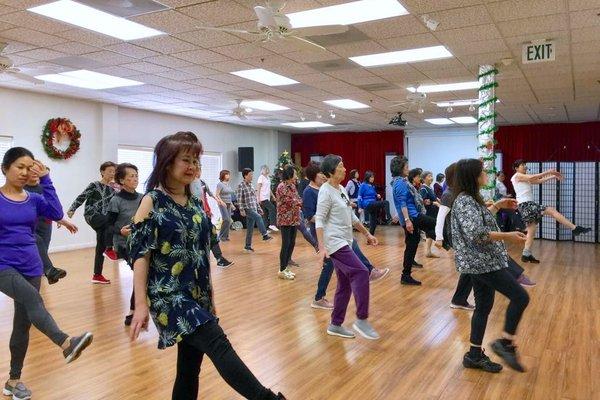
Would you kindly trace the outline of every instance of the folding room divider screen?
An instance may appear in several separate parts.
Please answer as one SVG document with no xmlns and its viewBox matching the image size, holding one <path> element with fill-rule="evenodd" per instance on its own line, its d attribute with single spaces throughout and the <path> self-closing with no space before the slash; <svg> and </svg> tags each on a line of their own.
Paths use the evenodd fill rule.
<svg viewBox="0 0 600 400">
<path fill-rule="evenodd" d="M 596 162 L 528 162 L 527 166 L 531 175 L 553 168 L 561 172 L 565 179 L 560 182 L 553 180 L 540 185 L 533 185 L 533 191 L 534 199 L 541 204 L 553 207 L 576 224 L 593 228 L 590 233 L 578 236 L 575 241 L 578 242 L 599 243 L 600 239 L 598 230 L 600 222 L 600 209 L 599 205 L 600 195 L 600 163 Z M 571 240 L 572 236 L 570 230 L 555 222 L 552 218 L 544 217 L 536 234 L 537 238 L 556 240 Z"/>
</svg>

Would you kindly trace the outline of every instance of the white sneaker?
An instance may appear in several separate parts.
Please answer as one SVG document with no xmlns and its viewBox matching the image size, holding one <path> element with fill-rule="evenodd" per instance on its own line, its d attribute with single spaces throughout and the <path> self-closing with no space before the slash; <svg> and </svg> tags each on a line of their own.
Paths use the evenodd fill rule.
<svg viewBox="0 0 600 400">
<path fill-rule="evenodd" d="M 267 228 L 274 232 L 279 232 L 279 230 L 276 226 L 272 225 L 271 225 Z"/>
<path fill-rule="evenodd" d="M 279 279 L 288 280 L 294 280 L 295 278 L 296 277 L 292 274 L 286 269 L 286 270 L 278 272 L 278 277 Z"/>
</svg>

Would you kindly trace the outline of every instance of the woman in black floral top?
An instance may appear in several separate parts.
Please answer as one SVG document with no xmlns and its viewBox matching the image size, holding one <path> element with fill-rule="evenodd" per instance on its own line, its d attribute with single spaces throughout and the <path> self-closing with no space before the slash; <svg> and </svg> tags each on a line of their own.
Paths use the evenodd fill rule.
<svg viewBox="0 0 600 400">
<path fill-rule="evenodd" d="M 519 232 L 500 232 L 494 214 L 501 208 L 516 208 L 516 200 L 507 198 L 496 203 L 488 209 L 480 194 L 480 189 L 487 184 L 487 175 L 480 160 L 466 159 L 456 163 L 456 174 L 452 189 L 457 195 L 452 206 L 451 215 L 452 243 L 455 250 L 456 269 L 461 273 L 470 275 L 473 285 L 476 307 L 472 317 L 470 338 L 471 350 L 464 355 L 463 364 L 466 368 L 475 368 L 490 372 L 498 372 L 502 369 L 501 365 L 493 362 L 485 355 L 481 347 L 489 314 L 493 306 L 495 291 L 500 292 L 510 300 L 507 310 L 502 338 L 495 341 L 491 344 L 492 349 L 512 368 L 521 372 L 526 371 L 519 361 L 513 341 L 519 322 L 529 301 L 529 295 L 508 271 L 508 256 L 503 240 L 522 244 L 527 236 Z"/>
<path fill-rule="evenodd" d="M 129 244 L 131 260 L 134 266 L 134 289 L 136 293 L 136 303 L 131 332 L 132 341 L 137 338 L 141 330 L 147 327 L 148 320 L 151 315 L 159 333 L 159 349 L 178 345 L 177 373 L 172 400 L 196 399 L 198 395 L 200 366 L 204 353 L 210 358 L 218 371 L 228 384 L 244 397 L 250 399 L 284 399 L 283 394 L 276 395 L 257 380 L 237 355 L 218 323 L 215 310 L 210 275 L 209 252 L 216 239 L 215 229 L 203 209 L 201 200 L 191 195 L 189 186 L 198 173 L 202 145 L 192 132 L 180 132 L 161 139 L 155 149 L 155 165 L 148 181 L 148 193 L 143 199 L 135 217 Z"/>
</svg>

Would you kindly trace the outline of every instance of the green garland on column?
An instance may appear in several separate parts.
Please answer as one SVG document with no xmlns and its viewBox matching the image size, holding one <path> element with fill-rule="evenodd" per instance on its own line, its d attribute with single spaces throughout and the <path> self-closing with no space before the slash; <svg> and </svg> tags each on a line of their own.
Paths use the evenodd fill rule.
<svg viewBox="0 0 600 400">
<path fill-rule="evenodd" d="M 485 172 L 488 174 L 488 184 L 483 188 L 482 193 L 485 199 L 492 199 L 495 191 L 495 180 L 497 171 L 495 167 L 495 162 L 496 156 L 494 150 L 496 142 L 494 135 L 497 130 L 495 122 L 496 117 L 495 106 L 497 99 L 495 95 L 495 89 L 499 86 L 495 79 L 499 71 L 491 65 L 482 65 L 479 69 L 479 95 L 478 118 L 478 150 L 479 156 L 483 163 Z"/>
</svg>

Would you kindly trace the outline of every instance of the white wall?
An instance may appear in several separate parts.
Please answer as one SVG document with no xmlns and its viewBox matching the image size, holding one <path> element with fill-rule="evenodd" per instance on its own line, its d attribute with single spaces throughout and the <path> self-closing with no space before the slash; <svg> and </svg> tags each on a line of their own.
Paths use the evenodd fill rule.
<svg viewBox="0 0 600 400">
<path fill-rule="evenodd" d="M 14 146 L 26 147 L 51 168 L 51 175 L 65 211 L 74 199 L 90 182 L 99 178 L 98 168 L 101 162 L 108 160 L 117 161 L 117 150 L 119 145 L 130 145 L 153 147 L 159 139 L 166 135 L 182 130 L 195 132 L 200 137 L 206 151 L 223 153 L 223 168 L 237 172 L 237 147 L 254 146 L 255 169 L 262 164 L 274 165 L 280 152 L 290 149 L 291 134 L 274 131 L 213 122 L 159 113 L 149 112 L 82 100 L 22 91 L 0 89 L 0 135 L 12 136 Z M 43 151 L 40 141 L 41 132 L 47 119 L 65 116 L 73 121 L 82 134 L 81 149 L 72 159 L 65 161 L 50 161 Z M 81 230 L 74 238 L 61 229 L 53 232 L 51 251 L 59 251 L 94 246 L 96 234 L 83 221 L 83 205 L 73 218 Z M 238 174 L 233 174 L 236 181 Z"/>
<path fill-rule="evenodd" d="M 418 167 L 432 172 L 434 176 L 438 173 L 443 173 L 446 167 L 452 163 L 462 158 L 478 158 L 478 152 L 477 129 L 475 125 L 473 128 L 463 129 L 458 129 L 418 130 L 407 131 L 405 138 L 405 154 L 408 158 L 410 168 L 414 168 Z"/>
</svg>

